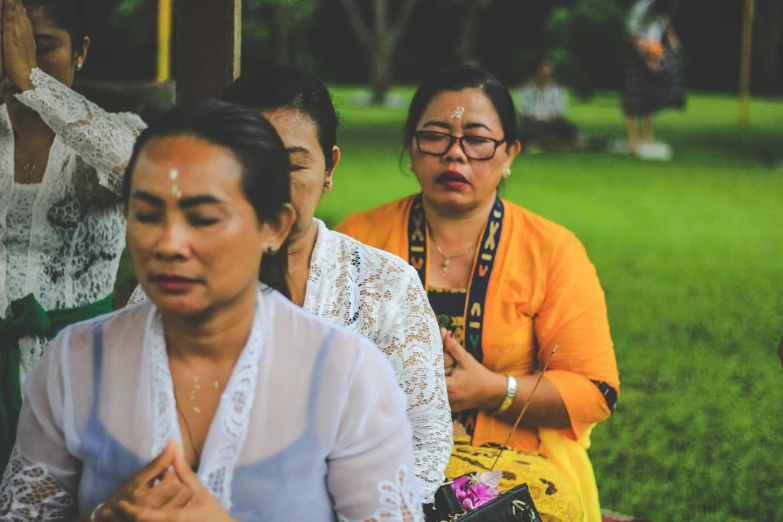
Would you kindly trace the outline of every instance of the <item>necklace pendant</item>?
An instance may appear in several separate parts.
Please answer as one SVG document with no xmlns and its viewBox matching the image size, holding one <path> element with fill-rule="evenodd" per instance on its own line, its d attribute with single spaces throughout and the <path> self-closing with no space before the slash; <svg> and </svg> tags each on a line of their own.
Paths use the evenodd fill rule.
<svg viewBox="0 0 783 522">
<path fill-rule="evenodd" d="M 444 273 L 447 272 L 448 269 L 450 264 L 450 260 L 449 259 L 445 259 L 442 263 L 442 270 Z"/>
</svg>

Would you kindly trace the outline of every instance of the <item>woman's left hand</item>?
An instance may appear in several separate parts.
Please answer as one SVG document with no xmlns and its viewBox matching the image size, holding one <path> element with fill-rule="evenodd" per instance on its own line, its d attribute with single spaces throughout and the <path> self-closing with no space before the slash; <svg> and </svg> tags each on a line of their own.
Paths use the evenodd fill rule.
<svg viewBox="0 0 783 522">
<path fill-rule="evenodd" d="M 236 522 L 231 516 L 201 483 L 184 458 L 183 452 L 179 451 L 174 461 L 174 468 L 177 475 L 184 485 L 191 490 L 192 496 L 189 502 L 181 509 L 164 510 L 158 510 L 136 506 L 126 501 L 121 501 L 118 505 L 118 512 L 128 520 L 136 522 Z"/>
<path fill-rule="evenodd" d="M 453 358 L 455 362 L 454 368 L 446 378 L 447 391 L 452 411 L 457 412 L 478 408 L 488 410 L 492 410 L 498 407 L 502 402 L 506 392 L 507 378 L 488 369 L 463 348 L 461 344 L 455 340 L 451 332 L 441 330 L 444 348 Z"/>
<path fill-rule="evenodd" d="M 2 41 L 4 74 L 22 91 L 30 90 L 34 88 L 30 78 L 32 70 L 37 66 L 36 55 L 36 45 L 31 24 L 21 0 L 2 0 L 3 11 L 2 22 Z"/>
</svg>

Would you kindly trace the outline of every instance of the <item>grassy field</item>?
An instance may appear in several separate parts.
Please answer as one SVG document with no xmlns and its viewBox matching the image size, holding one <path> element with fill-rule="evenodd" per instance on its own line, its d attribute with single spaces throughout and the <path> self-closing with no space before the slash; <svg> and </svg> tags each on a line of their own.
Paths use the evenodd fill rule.
<svg viewBox="0 0 783 522">
<path fill-rule="evenodd" d="M 783 521 L 783 463 L 779 460 L 783 427 L 783 373 L 775 352 L 783 320 L 783 102 L 756 100 L 751 105 L 751 125 L 743 131 L 736 126 L 736 103 L 732 98 L 692 95 L 687 113 L 664 114 L 659 120 L 659 137 L 674 146 L 675 158 L 671 163 L 652 163 L 598 153 L 528 155 L 518 158 L 503 196 L 573 230 L 583 240 L 604 284 L 622 381 L 622 392 L 615 416 L 595 429 L 591 452 L 604 507 L 657 521 Z M 344 156 L 335 178 L 335 190 L 324 199 L 318 215 L 333 225 L 348 214 L 416 191 L 415 181 L 399 161 L 399 139 L 404 110 L 350 107 L 351 89 L 337 89 L 336 96 L 343 120 L 340 141 Z M 617 100 L 608 96 L 572 106 L 571 115 L 584 132 L 594 137 L 623 138 Z"/>
</svg>

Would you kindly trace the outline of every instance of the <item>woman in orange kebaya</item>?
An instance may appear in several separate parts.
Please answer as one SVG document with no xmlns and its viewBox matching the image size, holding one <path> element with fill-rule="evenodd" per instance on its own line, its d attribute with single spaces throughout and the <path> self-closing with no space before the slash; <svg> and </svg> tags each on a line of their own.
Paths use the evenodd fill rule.
<svg viewBox="0 0 783 522">
<path fill-rule="evenodd" d="M 511 165 L 519 150 L 513 101 L 507 89 L 489 74 L 474 66 L 459 66 L 441 71 L 419 88 L 411 103 L 403 141 L 422 192 L 350 217 L 336 229 L 408 260 L 417 270 L 441 324 L 446 351 L 447 387 L 455 423 L 455 445 L 446 474 L 449 479 L 465 473 L 489 469 L 498 453 L 495 446 L 503 444 L 555 346 L 557 350 L 518 429 L 496 468 L 505 471 L 500 490 L 527 483 L 544 520 L 598 522 L 600 513 L 594 474 L 586 453 L 592 426 L 610 416 L 620 388 L 604 297 L 595 269 L 578 239 L 566 229 L 498 197 L 498 184 L 511 174 Z"/>
</svg>

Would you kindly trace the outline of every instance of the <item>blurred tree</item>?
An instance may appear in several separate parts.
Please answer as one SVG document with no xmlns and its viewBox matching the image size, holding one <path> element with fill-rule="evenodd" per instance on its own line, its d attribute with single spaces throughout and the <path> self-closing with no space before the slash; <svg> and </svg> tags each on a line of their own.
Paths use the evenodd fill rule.
<svg viewBox="0 0 783 522">
<path fill-rule="evenodd" d="M 283 65 L 300 65 L 308 51 L 305 45 L 307 40 L 304 36 L 319 9 L 319 0 L 243 0 L 243 49 L 246 56 L 245 62 L 270 61 Z"/>
<path fill-rule="evenodd" d="M 595 74 L 607 74 L 607 71 L 616 71 L 620 75 L 624 42 L 624 31 L 623 27 L 626 9 L 620 0 L 576 0 L 571 6 L 555 8 L 550 14 L 546 26 L 546 49 L 561 82 L 570 87 L 579 97 L 586 98 L 591 96 L 597 85 L 606 84 L 605 78 L 597 78 Z M 607 68 L 607 62 L 614 65 Z"/>
<path fill-rule="evenodd" d="M 392 81 L 392 58 L 411 16 L 414 7 L 419 0 L 402 0 L 395 19 L 390 21 L 389 0 L 372 0 L 372 5 L 369 13 L 365 13 L 357 0 L 341 0 L 350 23 L 355 32 L 360 44 L 364 47 L 370 61 L 371 74 L 372 104 L 380 104 L 384 102 Z M 365 21 L 365 14 L 369 14 L 371 22 Z"/>
</svg>

